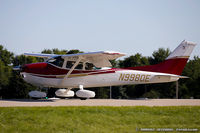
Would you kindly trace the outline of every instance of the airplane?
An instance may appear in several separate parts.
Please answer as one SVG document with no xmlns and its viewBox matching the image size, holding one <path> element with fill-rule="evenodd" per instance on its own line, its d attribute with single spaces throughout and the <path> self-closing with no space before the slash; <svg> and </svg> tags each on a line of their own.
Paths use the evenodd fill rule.
<svg viewBox="0 0 200 133">
<path fill-rule="evenodd" d="M 20 74 L 25 81 L 36 86 L 43 87 L 66 88 L 64 89 L 60 89 L 55 92 L 56 95 L 62 97 L 74 97 L 75 93 L 70 89 L 76 88 L 80 88 L 76 92 L 76 96 L 83 100 L 95 97 L 95 92 L 84 89 L 94 87 L 117 86 L 123 85 L 142 84 L 149 84 L 156 83 L 173 82 L 178 80 L 181 78 L 188 78 L 185 76 L 180 76 L 196 44 L 184 40 L 164 61 L 158 64 L 152 65 L 134 67 L 122 68 L 112 68 L 110 61 L 126 55 L 124 53 L 109 51 L 104 51 L 84 53 L 72 54 L 61 55 L 49 54 L 44 54 L 24 53 L 25 56 L 31 56 L 44 58 L 45 62 L 34 63 L 30 64 L 25 64 L 19 68 L 14 68 L 15 70 L 19 69 L 21 70 Z"/>
</svg>

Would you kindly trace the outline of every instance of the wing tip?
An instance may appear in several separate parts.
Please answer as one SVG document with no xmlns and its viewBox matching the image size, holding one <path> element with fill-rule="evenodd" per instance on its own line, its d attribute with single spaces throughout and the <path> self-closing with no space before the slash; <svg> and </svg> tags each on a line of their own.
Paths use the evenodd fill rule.
<svg viewBox="0 0 200 133">
<path fill-rule="evenodd" d="M 119 52 L 115 51 L 103 51 L 104 54 L 117 55 L 125 56 L 127 54 Z"/>
</svg>

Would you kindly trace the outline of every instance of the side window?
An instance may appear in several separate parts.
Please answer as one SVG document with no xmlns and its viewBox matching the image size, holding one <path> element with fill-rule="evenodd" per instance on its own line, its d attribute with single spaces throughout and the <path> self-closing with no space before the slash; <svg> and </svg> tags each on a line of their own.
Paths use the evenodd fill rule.
<svg viewBox="0 0 200 133">
<path fill-rule="evenodd" d="M 94 65 L 90 63 L 86 63 L 85 66 L 85 70 L 93 70 Z"/>
<path fill-rule="evenodd" d="M 72 61 L 67 61 L 66 66 L 66 68 L 71 68 L 74 64 L 76 62 Z"/>
<path fill-rule="evenodd" d="M 83 63 L 81 61 L 76 67 L 75 69 L 83 69 Z"/>
<path fill-rule="evenodd" d="M 71 68 L 75 63 L 75 61 L 67 61 L 66 66 L 66 68 Z M 83 65 L 81 61 L 75 68 L 76 69 L 82 69 L 83 67 Z"/>
<path fill-rule="evenodd" d="M 85 63 L 85 70 L 93 70 L 94 66 L 93 64 L 89 63 Z M 66 66 L 66 68 L 70 68 L 68 69 L 72 68 L 75 63 L 75 61 L 67 61 Z M 83 69 L 83 62 L 81 62 L 74 68 L 77 69 Z"/>
</svg>

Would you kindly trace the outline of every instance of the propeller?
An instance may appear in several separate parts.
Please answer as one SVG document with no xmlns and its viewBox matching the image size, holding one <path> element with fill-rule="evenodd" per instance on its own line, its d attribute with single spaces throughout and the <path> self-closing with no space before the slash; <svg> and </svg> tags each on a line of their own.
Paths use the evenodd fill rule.
<svg viewBox="0 0 200 133">
<path fill-rule="evenodd" d="M 17 66 L 14 66 L 13 69 L 15 71 L 21 71 L 22 69 L 21 65 Z"/>
</svg>

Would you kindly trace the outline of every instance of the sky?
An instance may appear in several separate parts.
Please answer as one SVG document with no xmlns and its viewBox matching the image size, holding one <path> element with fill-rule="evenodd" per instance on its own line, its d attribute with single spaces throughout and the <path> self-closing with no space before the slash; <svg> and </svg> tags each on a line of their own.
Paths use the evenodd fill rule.
<svg viewBox="0 0 200 133">
<path fill-rule="evenodd" d="M 184 40 L 190 41 L 198 44 L 192 54 L 192 58 L 195 55 L 200 57 L 200 0 L 0 0 L 0 44 L 17 55 L 27 52 L 34 53 L 40 53 L 42 50 L 55 48 L 68 50 L 73 49 L 78 49 L 85 52 L 104 51 L 118 51 L 124 53 L 128 56 L 140 53 L 144 56 L 151 56 L 153 52 L 159 48 L 168 48 L 172 51 Z"/>
</svg>

